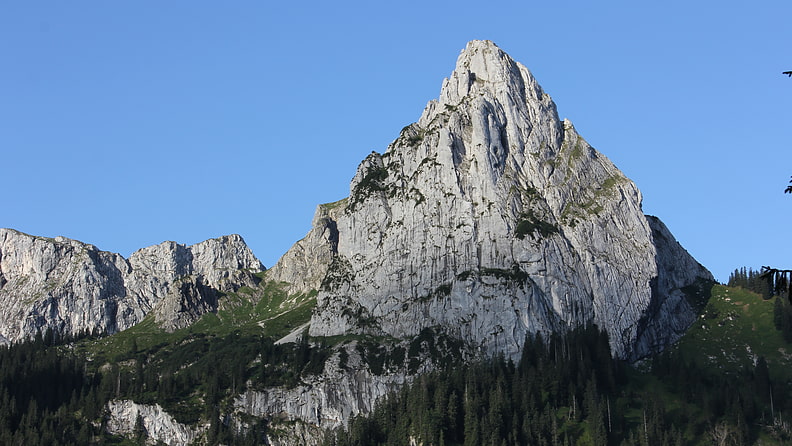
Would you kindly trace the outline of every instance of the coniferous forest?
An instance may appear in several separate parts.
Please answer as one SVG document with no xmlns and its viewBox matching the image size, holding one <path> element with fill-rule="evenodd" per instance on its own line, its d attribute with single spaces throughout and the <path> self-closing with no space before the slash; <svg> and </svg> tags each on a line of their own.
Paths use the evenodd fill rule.
<svg viewBox="0 0 792 446">
<path fill-rule="evenodd" d="M 221 421 L 221 399 L 239 392 L 247 381 L 260 386 L 295 386 L 301 374 L 313 374 L 321 372 L 328 350 L 305 342 L 276 346 L 270 338 L 233 333 L 222 337 L 195 336 L 173 349 L 160 345 L 141 352 L 134 345 L 126 354 L 100 366 L 70 346 L 75 339 L 62 339 L 56 343 L 49 331 L 45 336 L 37 336 L 34 340 L 0 348 L 0 445 L 65 445 L 112 444 L 122 440 L 106 433 L 106 403 L 114 399 L 130 399 L 140 403 L 159 404 L 179 422 L 190 424 L 202 419 L 213 420 L 204 439 L 207 444 L 263 444 L 266 422 L 262 420 L 243 433 L 232 429 Z M 142 427 L 137 427 L 136 443 L 145 444 L 146 434 Z M 200 402 L 196 404 L 195 396 L 200 396 Z"/>
<path fill-rule="evenodd" d="M 671 446 L 693 444 L 740 445 L 755 444 L 763 428 L 782 444 L 792 440 L 786 427 L 775 415 L 792 409 L 789 391 L 779 392 L 784 386 L 771 381 L 765 360 L 760 358 L 755 367 L 734 375 L 726 375 L 698 367 L 674 353 L 665 353 L 653 359 L 645 376 L 622 362 L 611 359 L 607 335 L 590 326 L 546 341 L 540 338 L 528 339 L 518 363 L 502 358 L 442 370 L 419 377 L 412 385 L 386 399 L 371 416 L 355 418 L 348 428 L 328 437 L 325 445 L 396 445 L 415 444 L 438 445 L 630 445 Z"/>
<path fill-rule="evenodd" d="M 607 336 L 592 325 L 547 338 L 529 336 L 519 358 L 496 357 L 474 361 L 436 361 L 436 371 L 416 376 L 409 385 L 381 400 L 372 415 L 354 417 L 346 428 L 329 432 L 324 445 L 614 445 L 776 445 L 792 443 L 792 373 L 783 353 L 792 349 L 792 305 L 782 297 L 766 300 L 737 282 L 735 287 L 715 286 L 713 296 L 702 308 L 700 318 L 680 342 L 656 356 L 631 365 L 612 358 Z M 257 419 L 241 430 L 225 421 L 229 400 L 245 388 L 294 387 L 306 376 L 321 373 L 327 358 L 344 351 L 319 339 L 304 338 L 296 343 L 276 345 L 268 335 L 234 331 L 225 334 L 189 333 L 177 341 L 139 344 L 130 336 L 115 353 L 92 350 L 85 345 L 112 346 L 113 337 L 85 336 L 79 339 L 56 339 L 50 331 L 24 343 L 0 347 L 0 444 L 23 445 L 145 444 L 148 435 L 141 424 L 129 439 L 107 434 L 107 402 L 126 398 L 142 404 L 158 404 L 179 422 L 190 424 L 206 420 L 210 423 L 199 444 L 266 444 L 266 435 L 278 420 Z M 383 373 L 382 353 L 371 340 L 358 340 L 357 350 L 375 373 Z M 456 348 L 428 329 L 413 344 L 433 346 L 422 353 Z"/>
</svg>

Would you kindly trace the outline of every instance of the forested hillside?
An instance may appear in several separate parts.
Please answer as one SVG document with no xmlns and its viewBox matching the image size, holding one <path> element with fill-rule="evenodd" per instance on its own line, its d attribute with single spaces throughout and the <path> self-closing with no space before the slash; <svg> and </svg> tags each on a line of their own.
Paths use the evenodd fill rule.
<svg viewBox="0 0 792 446">
<path fill-rule="evenodd" d="M 607 335 L 592 325 L 546 339 L 531 336 L 516 361 L 501 356 L 473 363 L 445 356 L 435 371 L 417 376 L 410 385 L 383 399 L 372 415 L 355 417 L 348 426 L 326 436 L 325 445 L 453 445 L 771 445 L 792 442 L 792 363 L 787 352 L 792 349 L 784 328 L 791 312 L 789 303 L 776 297 L 769 300 L 743 288 L 715 285 L 701 315 L 682 340 L 664 353 L 633 365 L 612 359 Z M 50 332 L 31 341 L 0 348 L 0 443 L 29 445 L 142 444 L 151 436 L 140 422 L 126 439 L 107 433 L 107 402 L 123 400 L 160 405 L 177 423 L 208 423 L 195 442 L 199 444 L 265 444 L 266 434 L 278 429 L 278 419 L 249 419 L 244 427 L 228 422 L 229 401 L 246 387 L 293 387 L 323 370 L 329 357 L 344 350 L 339 348 L 350 340 L 306 338 L 296 343 L 274 344 L 275 337 L 218 324 L 211 329 L 146 336 L 142 330 L 105 337 L 55 340 Z M 419 363 L 409 356 L 438 355 L 451 346 L 429 330 L 404 348 L 382 346 L 388 340 L 360 338 L 357 349 L 369 367 L 380 373 L 394 362 L 403 362 L 416 371 Z"/>
<path fill-rule="evenodd" d="M 792 376 L 787 352 L 791 347 L 774 325 L 779 308 L 789 309 L 789 303 L 779 298 L 767 301 L 751 291 L 717 285 L 699 320 L 680 342 L 662 354 L 634 365 L 612 360 L 606 335 L 592 326 L 547 340 L 536 338 L 527 341 L 519 363 L 500 358 L 468 365 L 462 365 L 421 376 L 415 383 L 387 399 L 371 416 L 354 418 L 348 429 L 336 432 L 326 440 L 327 445 L 400 445 L 404 444 L 449 445 L 717 445 L 788 444 L 792 439 L 792 388 L 789 381 Z"/>
<path fill-rule="evenodd" d="M 107 433 L 106 404 L 112 400 L 133 400 L 138 403 L 160 404 L 178 423 L 190 424 L 206 419 L 210 425 L 202 440 L 203 444 L 262 444 L 266 420 L 256 420 L 242 433 L 223 423 L 224 402 L 243 389 L 248 380 L 258 386 L 295 386 L 301 375 L 321 372 L 328 350 L 302 342 L 296 344 L 274 345 L 272 338 L 232 333 L 225 336 L 196 335 L 181 341 L 179 345 L 160 345 L 140 352 L 135 348 L 101 365 L 65 344 L 53 345 L 49 336 L 9 347 L 0 347 L 0 444 L 37 445 L 61 445 L 111 444 L 121 439 Z M 134 438 L 127 439 L 135 444 L 143 444 L 148 436 L 143 426 L 136 426 Z M 89 338 L 77 342 L 90 342 Z"/>
</svg>

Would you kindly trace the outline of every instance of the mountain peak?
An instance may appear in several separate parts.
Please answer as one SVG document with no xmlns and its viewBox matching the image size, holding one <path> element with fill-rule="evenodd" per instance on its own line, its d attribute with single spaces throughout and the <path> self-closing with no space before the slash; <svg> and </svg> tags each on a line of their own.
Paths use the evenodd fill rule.
<svg viewBox="0 0 792 446">
<path fill-rule="evenodd" d="M 517 353 L 527 333 L 547 333 L 593 322 L 611 334 L 612 349 L 619 357 L 636 359 L 675 340 L 696 316 L 681 290 L 699 279 L 711 279 L 711 275 L 691 258 L 657 222 L 642 215 L 640 191 L 611 162 L 579 136 L 569 121 L 560 121 L 554 104 L 526 67 L 517 62 L 490 41 L 470 41 L 458 57 L 455 70 L 444 80 L 439 99 L 430 101 L 417 123 L 406 126 L 384 154 L 372 153 L 360 165 L 350 187 L 350 198 L 339 207 L 325 213 L 312 232 L 284 257 L 296 265 L 326 263 L 309 332 L 315 336 L 367 333 L 405 338 L 432 326 L 488 352 Z M 289 271 L 285 263 L 275 270 Z"/>
<path fill-rule="evenodd" d="M 529 71 L 525 67 L 518 63 L 491 41 L 487 40 L 473 40 L 462 50 L 457 60 L 456 66 L 450 77 L 444 80 L 439 99 L 440 104 L 444 105 L 455 106 L 465 99 L 477 95 L 495 95 L 511 91 L 521 95 L 526 86 L 534 88 L 538 87 Z"/>
<path fill-rule="evenodd" d="M 476 74 L 476 78 L 486 81 L 491 77 L 505 71 L 510 71 L 515 64 L 512 58 L 491 41 L 487 40 L 475 40 L 468 42 L 465 48 L 461 51 L 456 64 L 455 72 L 472 72 Z"/>
</svg>

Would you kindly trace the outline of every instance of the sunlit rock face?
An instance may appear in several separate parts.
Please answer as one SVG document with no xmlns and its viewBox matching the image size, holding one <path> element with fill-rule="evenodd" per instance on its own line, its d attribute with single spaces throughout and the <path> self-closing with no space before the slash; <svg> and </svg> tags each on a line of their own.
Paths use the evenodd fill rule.
<svg viewBox="0 0 792 446">
<path fill-rule="evenodd" d="M 129 400 L 112 400 L 107 405 L 107 420 L 106 431 L 112 434 L 133 437 L 140 434 L 135 430 L 143 430 L 148 440 L 146 444 L 162 443 L 172 446 L 186 446 L 193 443 L 207 430 L 207 426 L 189 426 L 178 422 L 169 414 L 163 410 L 159 404 L 152 405 L 138 404 Z"/>
<path fill-rule="evenodd" d="M 617 356 L 633 360 L 673 342 L 693 320 L 695 314 L 682 289 L 700 280 L 713 277 L 682 248 L 659 220 L 642 214 L 640 191 L 605 157 L 578 135 L 570 121 L 559 119 L 555 105 L 528 70 L 489 41 L 471 41 L 460 55 L 453 73 L 444 80 L 439 98 L 428 103 L 418 122 L 405 127 L 383 154 L 371 153 L 357 168 L 347 200 L 319 207 L 312 231 L 273 268 L 288 282 L 300 277 L 298 289 L 321 288 L 309 331 L 314 337 L 363 332 L 401 337 L 418 334 L 424 327 L 440 327 L 444 332 L 466 340 L 483 352 L 517 353 L 527 333 L 548 333 L 593 321 L 610 334 L 612 347 Z"/>
<path fill-rule="evenodd" d="M 151 312 L 161 326 L 169 330 L 189 325 L 206 312 L 217 309 L 217 291 L 229 291 L 254 282 L 253 274 L 264 269 L 239 235 L 230 235 L 188 246 L 168 242 L 136 251 L 128 260 L 118 254 L 98 250 L 95 246 L 62 237 L 52 239 L 33 236 L 9 229 L 0 229 L 0 341 L 13 342 L 51 330 L 56 334 L 72 334 L 98 332 L 114 333 L 133 326 Z"/>
</svg>

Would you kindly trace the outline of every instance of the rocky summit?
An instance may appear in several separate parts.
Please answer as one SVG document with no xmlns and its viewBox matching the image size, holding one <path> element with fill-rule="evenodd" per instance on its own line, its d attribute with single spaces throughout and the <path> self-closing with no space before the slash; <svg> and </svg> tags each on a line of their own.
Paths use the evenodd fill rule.
<svg viewBox="0 0 792 446">
<path fill-rule="evenodd" d="M 481 352 L 515 354 L 528 333 L 548 333 L 592 322 L 609 332 L 612 350 L 622 358 L 634 360 L 662 348 L 682 334 L 696 316 L 686 291 L 701 280 L 712 280 L 712 276 L 681 247 L 659 219 L 642 214 L 641 195 L 635 184 L 582 138 L 568 120 L 560 120 L 555 105 L 527 69 L 489 41 L 471 41 L 460 54 L 454 71 L 444 82 L 438 99 L 430 101 L 418 121 L 404 128 L 383 154 L 372 153 L 360 164 L 351 183 L 349 198 L 318 207 L 312 231 L 292 248 L 270 272 L 270 277 L 293 283 L 294 290 L 320 289 L 310 326 L 311 336 L 328 336 L 355 333 L 407 337 L 429 327 L 466 341 Z"/>
</svg>

